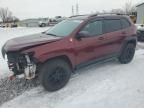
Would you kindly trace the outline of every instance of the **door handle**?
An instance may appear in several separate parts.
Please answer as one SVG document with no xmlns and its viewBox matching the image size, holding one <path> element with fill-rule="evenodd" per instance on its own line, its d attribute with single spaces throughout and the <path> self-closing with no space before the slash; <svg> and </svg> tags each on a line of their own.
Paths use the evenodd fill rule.
<svg viewBox="0 0 144 108">
<path fill-rule="evenodd" d="M 124 35 L 127 34 L 125 31 L 121 33 Z"/>
<path fill-rule="evenodd" d="M 98 40 L 104 40 L 104 37 L 99 37 Z"/>
</svg>

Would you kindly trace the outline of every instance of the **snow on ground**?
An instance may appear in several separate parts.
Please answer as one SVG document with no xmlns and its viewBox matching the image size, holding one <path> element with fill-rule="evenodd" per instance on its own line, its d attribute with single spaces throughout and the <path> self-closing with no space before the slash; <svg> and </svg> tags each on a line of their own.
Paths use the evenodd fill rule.
<svg viewBox="0 0 144 108">
<path fill-rule="evenodd" d="M 1 48 L 8 39 L 9 41 L 9 39 L 17 37 L 26 35 L 36 33 L 42 32 L 48 30 L 48 28 L 0 28 L 0 50 Z M 4 76 L 4 74 L 7 75 L 9 71 L 7 67 L 7 64 L 5 60 L 4 62 L 4 58 L 3 60 L 2 56 L 0 51 L 0 77 Z"/>
<path fill-rule="evenodd" d="M 144 42 L 139 42 L 137 45 L 138 49 L 144 49 Z"/>
<path fill-rule="evenodd" d="M 88 67 L 81 69 L 77 71 L 77 74 L 73 75 L 70 81 L 65 88 L 64 88 L 59 91 L 51 93 L 49 92 L 44 91 L 42 87 L 38 87 L 28 91 L 24 93 L 20 96 L 2 105 L 1 108 L 35 108 L 33 107 L 40 108 L 93 108 L 144 108 L 144 73 L 143 69 L 144 63 L 144 50 L 138 50 L 136 53 L 134 60 L 129 64 L 123 65 L 120 64 L 116 61 L 112 61 L 100 64 L 88 66 Z"/>
<path fill-rule="evenodd" d="M 56 92 L 50 93 L 51 92 L 47 92 L 40 86 L 36 87 L 32 89 L 29 89 L 21 95 L 8 102 L 4 103 L 1 107 L 2 108 L 35 108 L 33 107 L 40 108 L 94 108 L 144 108 L 144 67 L 143 69 L 144 63 L 144 50 L 140 49 L 138 49 L 135 56 L 134 60 L 129 64 L 124 65 L 120 64 L 116 61 L 111 61 L 100 64 L 95 64 L 79 70 L 77 70 L 76 74 L 73 75 L 69 83 L 62 89 Z M 48 28 L 19 28 L 17 29 L 0 29 L 0 35 L 2 38 L 0 41 L 0 45 L 1 45 L 8 39 L 15 37 L 42 31 Z M 8 66 L 7 65 L 3 63 L 1 56 L 0 59 L 0 74 L 5 71 L 8 72 L 7 67 L 4 66 Z M 19 85 L 20 89 L 25 85 L 21 84 Z M 8 87 L 8 89 L 3 89 L 7 91 L 12 87 Z M 138 45 L 143 46 L 142 42 Z M 17 92 L 17 89 L 13 89 L 11 90 L 16 90 L 15 93 Z M 17 85 L 18 81 L 15 85 L 16 87 Z"/>
</svg>

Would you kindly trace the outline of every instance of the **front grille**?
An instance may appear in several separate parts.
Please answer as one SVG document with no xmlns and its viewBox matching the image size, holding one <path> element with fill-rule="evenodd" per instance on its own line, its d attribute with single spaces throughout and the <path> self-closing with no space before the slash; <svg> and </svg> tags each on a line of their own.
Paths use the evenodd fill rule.
<svg viewBox="0 0 144 108">
<path fill-rule="evenodd" d="M 8 53 L 7 56 L 8 61 L 8 65 L 11 71 L 12 70 L 16 76 L 17 75 L 24 73 L 24 67 L 26 66 L 26 62 L 27 63 L 24 55 L 17 53 L 13 52 L 15 53 L 11 52 L 13 53 Z"/>
</svg>

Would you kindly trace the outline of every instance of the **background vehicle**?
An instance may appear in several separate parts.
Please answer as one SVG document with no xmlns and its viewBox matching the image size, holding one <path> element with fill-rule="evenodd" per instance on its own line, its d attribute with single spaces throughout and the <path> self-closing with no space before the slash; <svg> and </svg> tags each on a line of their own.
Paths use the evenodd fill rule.
<svg viewBox="0 0 144 108">
<path fill-rule="evenodd" d="M 11 28 L 18 27 L 18 25 L 14 23 L 15 24 L 11 24 Z"/>
<path fill-rule="evenodd" d="M 5 28 L 6 26 L 6 24 L 1 24 L 0 26 L 1 28 Z"/>
<path fill-rule="evenodd" d="M 143 42 L 144 40 L 144 25 L 142 24 L 138 24 L 136 25 L 137 27 L 137 31 L 138 41 L 139 41 Z"/>
<path fill-rule="evenodd" d="M 40 21 L 39 23 L 39 27 L 53 26 L 66 19 L 66 18 L 59 16 L 54 17 L 56 18 L 45 19 Z"/>
<path fill-rule="evenodd" d="M 66 85 L 70 78 L 71 74 L 74 70 L 88 65 L 97 62 L 102 61 L 106 59 L 113 58 L 113 57 L 118 59 L 120 63 L 125 64 L 129 63 L 133 58 L 137 41 L 136 31 L 136 27 L 132 22 L 129 17 L 124 16 L 120 15 L 101 15 L 95 14 L 93 15 L 88 15 L 74 16 L 67 19 L 56 25 L 47 31 L 42 33 L 13 39 L 6 42 L 2 49 L 3 56 L 7 55 L 9 68 L 14 72 L 14 76 L 24 74 L 26 79 L 31 79 L 38 75 L 42 84 L 46 90 L 50 91 L 54 91 L 58 90 Z"/>
<path fill-rule="evenodd" d="M 48 20 L 43 20 L 39 22 L 39 27 L 44 27 L 49 26 L 50 22 L 49 18 Z"/>
</svg>

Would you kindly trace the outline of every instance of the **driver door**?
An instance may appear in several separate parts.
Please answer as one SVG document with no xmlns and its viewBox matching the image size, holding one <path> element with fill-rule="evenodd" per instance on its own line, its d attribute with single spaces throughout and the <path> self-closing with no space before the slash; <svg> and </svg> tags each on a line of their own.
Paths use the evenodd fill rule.
<svg viewBox="0 0 144 108">
<path fill-rule="evenodd" d="M 79 39 L 78 38 L 75 42 L 76 56 L 76 60 L 77 64 L 81 64 L 86 63 L 90 61 L 94 60 L 99 57 L 103 55 L 104 55 L 103 49 L 104 47 L 103 38 L 104 40 L 103 27 L 103 19 L 99 19 L 101 20 L 93 20 L 89 22 L 79 31 L 78 35 L 81 34 L 85 35 Z"/>
</svg>

